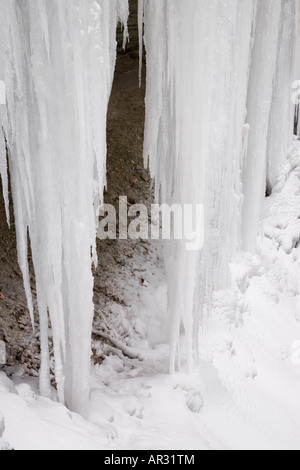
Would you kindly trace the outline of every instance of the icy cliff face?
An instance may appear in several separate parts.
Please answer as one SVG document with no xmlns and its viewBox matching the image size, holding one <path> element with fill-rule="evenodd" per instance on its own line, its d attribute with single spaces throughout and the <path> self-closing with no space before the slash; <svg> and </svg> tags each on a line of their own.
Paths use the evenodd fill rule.
<svg viewBox="0 0 300 470">
<path fill-rule="evenodd" d="M 5 139 L 7 143 L 18 245 L 19 261 L 23 276 L 31 317 L 33 313 L 29 276 L 27 243 L 29 234 L 36 277 L 36 286 L 40 319 L 42 352 L 41 393 L 50 397 L 48 338 L 50 318 L 54 344 L 56 377 L 60 400 L 76 411 L 85 414 L 87 410 L 89 387 L 90 343 L 93 313 L 93 279 L 90 262 L 96 263 L 95 235 L 97 222 L 96 211 L 103 194 L 106 166 L 106 120 L 107 106 L 112 84 L 116 55 L 116 27 L 118 20 L 126 24 L 128 13 L 128 0 L 41 0 L 34 2 L 27 0 L 0 0 L 0 78 L 6 83 L 6 106 L 0 106 L 2 133 L 0 139 L 0 166 L 5 198 L 7 202 L 7 185 Z"/>
<path fill-rule="evenodd" d="M 147 80 L 145 150 L 144 157 L 156 182 L 156 195 L 163 203 L 205 203 L 205 246 L 201 253 L 187 253 L 183 242 L 174 241 L 166 244 L 166 262 L 168 277 L 171 325 L 171 370 L 175 370 L 176 354 L 179 345 L 180 329 L 183 322 L 187 341 L 187 357 L 190 370 L 197 355 L 198 332 L 201 313 L 210 311 L 211 295 L 214 289 L 226 288 L 230 281 L 229 264 L 242 245 L 248 250 L 254 250 L 259 229 L 261 208 L 266 188 L 267 170 L 270 181 L 274 181 L 292 138 L 293 120 L 293 106 L 291 100 L 291 87 L 296 55 L 295 47 L 298 0 L 186 0 L 165 0 L 160 2 L 140 1 L 140 8 L 144 8 L 145 42 L 147 54 Z"/>
</svg>

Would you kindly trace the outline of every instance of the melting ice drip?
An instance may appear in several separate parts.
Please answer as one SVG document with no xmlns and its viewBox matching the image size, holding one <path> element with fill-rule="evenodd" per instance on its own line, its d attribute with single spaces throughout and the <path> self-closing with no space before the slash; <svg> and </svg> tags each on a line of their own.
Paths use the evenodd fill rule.
<svg viewBox="0 0 300 470">
<path fill-rule="evenodd" d="M 128 15 L 128 0 L 41 0 L 34 2 L 27 0 L 0 0 L 0 77 L 5 82 L 7 106 L 1 108 L 0 167 L 8 217 L 8 203 L 6 161 L 6 145 L 8 150 L 19 258 L 30 312 L 33 322 L 33 309 L 28 268 L 27 238 L 29 234 L 36 277 L 36 287 L 40 320 L 42 359 L 40 382 L 42 395 L 50 396 L 48 329 L 50 317 L 54 343 L 56 379 L 60 400 L 76 411 L 86 415 L 88 403 L 91 331 L 93 315 L 93 279 L 90 262 L 97 263 L 95 239 L 97 222 L 96 211 L 102 199 L 106 176 L 106 117 L 116 58 L 116 27 L 118 20 L 126 24 Z"/>
<path fill-rule="evenodd" d="M 206 239 L 205 246 L 200 256 L 186 252 L 181 242 L 168 243 L 165 252 L 168 280 L 171 327 L 171 344 L 170 367 L 174 372 L 182 323 L 186 334 L 188 364 L 190 371 L 196 358 L 201 313 L 211 311 L 212 290 L 227 288 L 230 281 L 229 263 L 242 246 L 247 250 L 255 250 L 267 177 L 273 184 L 293 137 L 293 105 L 291 101 L 291 85 L 294 79 L 296 60 L 300 53 L 297 25 L 300 9 L 298 0 L 166 0 L 162 1 L 140 0 L 140 32 L 144 15 L 147 68 L 146 122 L 144 156 L 156 181 L 156 197 L 166 204 L 181 203 L 204 204 L 206 213 L 205 229 Z"/>
</svg>

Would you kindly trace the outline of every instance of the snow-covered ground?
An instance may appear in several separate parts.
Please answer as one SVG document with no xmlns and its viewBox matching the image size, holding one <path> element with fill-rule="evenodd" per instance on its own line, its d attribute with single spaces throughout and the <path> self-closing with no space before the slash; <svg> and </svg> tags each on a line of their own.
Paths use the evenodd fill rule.
<svg viewBox="0 0 300 470">
<path fill-rule="evenodd" d="M 129 343 L 131 350 L 138 358 L 133 359 L 121 354 L 110 354 L 101 365 L 92 366 L 91 374 L 90 419 L 86 421 L 61 405 L 39 396 L 37 379 L 22 376 L 16 371 L 11 380 L 0 372 L 0 438 L 3 448 L 24 449 L 241 449 L 300 449 L 300 366 L 293 358 L 293 344 L 300 339 L 300 143 L 295 141 L 273 193 L 265 202 L 263 232 L 256 257 L 243 253 L 232 265 L 232 289 L 215 293 L 213 314 L 205 319 L 200 341 L 201 351 L 198 369 L 193 376 L 182 374 L 168 376 L 168 320 L 166 316 L 166 288 L 155 246 L 147 266 L 147 287 L 128 282 L 132 289 L 132 307 L 123 311 L 125 321 L 136 315 L 135 328 L 138 332 Z M 142 264 L 142 258 L 131 261 Z"/>
</svg>

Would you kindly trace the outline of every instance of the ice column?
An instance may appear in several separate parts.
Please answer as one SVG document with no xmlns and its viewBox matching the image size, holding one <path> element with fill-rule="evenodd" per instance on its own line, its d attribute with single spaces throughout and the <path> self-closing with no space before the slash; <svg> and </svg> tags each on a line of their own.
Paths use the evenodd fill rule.
<svg viewBox="0 0 300 470">
<path fill-rule="evenodd" d="M 257 236 L 259 231 L 262 203 L 265 196 L 267 179 L 271 186 L 275 181 L 279 170 L 292 139 L 293 131 L 293 105 L 291 99 L 291 90 L 294 62 L 294 50 L 296 39 L 295 0 L 259 0 L 258 5 L 255 35 L 248 92 L 247 112 L 247 121 L 250 126 L 248 145 L 248 153 L 243 172 L 244 204 L 243 209 L 242 228 L 243 248 L 248 251 L 255 251 Z"/>
<path fill-rule="evenodd" d="M 176 366 L 176 353 L 179 347 L 181 324 L 185 330 L 188 368 L 193 368 L 193 360 L 197 355 L 198 332 L 204 304 L 209 311 L 212 290 L 227 287 L 229 280 L 229 262 L 240 246 L 240 225 L 242 202 L 241 174 L 247 141 L 248 128 L 245 124 L 247 89 L 252 43 L 252 36 L 257 2 L 252 0 L 209 0 L 166 0 L 158 2 L 144 0 L 145 40 L 147 59 L 147 86 L 145 144 L 144 155 L 156 183 L 156 197 L 163 203 L 184 205 L 191 203 L 205 204 L 205 246 L 201 252 L 186 252 L 185 240 L 166 242 L 165 253 L 169 291 L 170 331 L 170 367 L 173 372 Z"/>
<path fill-rule="evenodd" d="M 48 337 L 50 323 L 54 342 L 56 378 L 60 400 L 76 411 L 86 415 L 88 407 L 91 333 L 93 314 L 93 278 L 90 264 L 97 261 L 95 240 L 97 223 L 96 210 L 102 198 L 106 177 L 106 120 L 107 106 L 112 84 L 116 55 L 116 27 L 118 20 L 126 24 L 128 13 L 128 0 L 10 0 L 0 0 L 0 78 L 5 82 L 7 106 L 1 109 L 1 125 L 4 132 L 0 139 L 0 166 L 5 196 L 7 201 L 6 157 L 4 147 L 4 136 L 7 143 L 17 236 L 19 258 L 31 315 L 33 314 L 28 267 L 27 244 L 29 235 L 36 278 L 36 285 L 41 332 L 42 360 L 40 381 L 42 394 L 50 397 Z"/>
<path fill-rule="evenodd" d="M 294 121 L 294 105 L 291 98 L 292 92 L 292 84 L 295 78 L 296 60 L 297 48 L 296 37 L 297 21 L 296 9 L 297 3 L 293 0 L 287 0 L 282 3 L 278 37 L 276 65 L 273 87 L 272 107 L 271 107 L 269 124 L 268 139 L 267 166 L 267 183 L 270 189 L 271 189 L 279 175 L 280 170 L 283 163 L 292 140 L 292 133 Z"/>
<path fill-rule="evenodd" d="M 165 257 L 168 281 L 171 340 L 170 355 L 171 372 L 176 368 L 176 354 L 180 344 L 180 332 L 183 326 L 186 339 L 187 362 L 190 370 L 197 355 L 198 332 L 201 314 L 211 311 L 211 297 L 214 290 L 227 288 L 230 284 L 229 264 L 242 247 L 254 252 L 259 229 L 262 203 L 265 195 L 267 178 L 273 183 L 292 139 L 293 121 L 293 108 L 291 100 L 291 89 L 295 60 L 300 50 L 295 49 L 298 0 L 186 0 L 163 0 L 159 2 L 144 0 L 140 6 L 144 8 L 145 40 L 147 60 L 146 122 L 144 156 L 156 183 L 156 197 L 163 203 L 174 204 L 203 203 L 205 207 L 205 247 L 200 253 L 190 253 L 185 250 L 185 242 L 178 240 L 165 243 Z"/>
</svg>

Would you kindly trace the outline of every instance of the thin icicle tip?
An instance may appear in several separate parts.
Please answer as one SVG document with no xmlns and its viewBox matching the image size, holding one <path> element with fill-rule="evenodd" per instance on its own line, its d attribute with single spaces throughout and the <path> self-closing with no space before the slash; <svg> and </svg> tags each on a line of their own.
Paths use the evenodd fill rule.
<svg viewBox="0 0 300 470">
<path fill-rule="evenodd" d="M 6 94 L 6 85 L 4 80 L 0 80 L 0 173 L 2 184 L 2 188 L 3 196 L 5 204 L 6 217 L 9 228 L 10 226 L 9 197 L 8 190 L 8 175 L 7 152 L 7 138 L 6 136 L 8 127 L 8 123 L 6 101 L 7 103 Z M 4 52 L 3 47 L 3 44 L 0 48 L 0 76 L 4 76 L 1 70 L 1 53 Z M 1 15 L 0 18 L 1 21 Z"/>
<path fill-rule="evenodd" d="M 0 173 L 2 184 L 2 191 L 5 204 L 6 219 L 9 227 L 10 227 L 10 218 L 9 205 L 8 182 L 8 174 L 7 157 L 7 153 L 5 133 L 3 127 L 0 131 Z M 1 108 L 6 105 L 0 105 L 0 122 L 4 121 L 1 118 L 1 114 L 3 114 L 3 110 Z"/>
<path fill-rule="evenodd" d="M 143 45 L 144 47 L 143 41 L 143 37 L 144 17 L 144 0 L 138 0 L 138 20 L 139 40 L 139 87 L 141 88 L 142 82 L 142 78 L 143 58 Z"/>
</svg>

